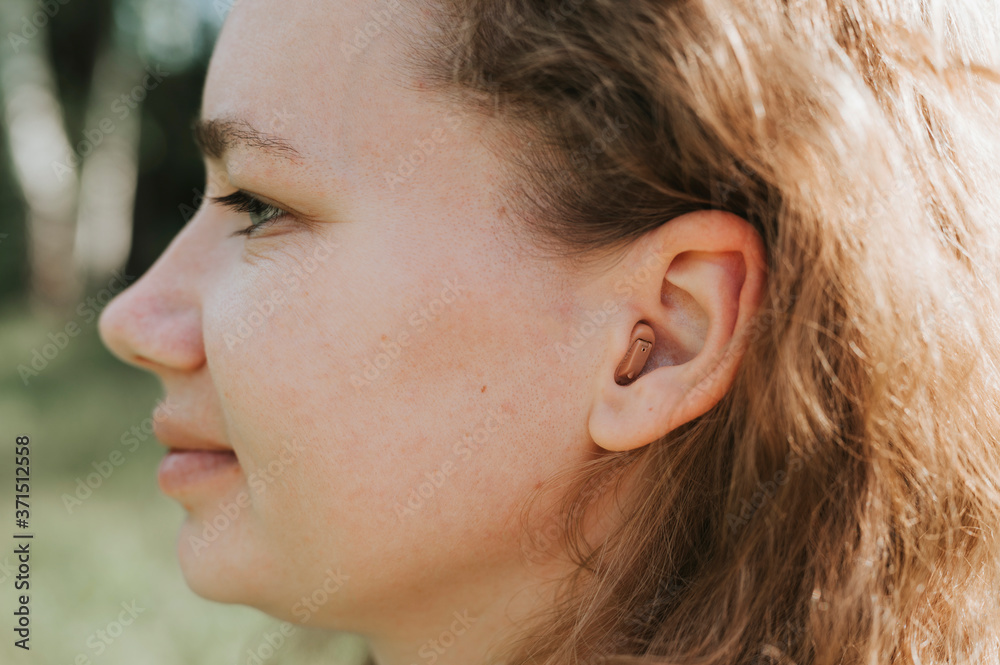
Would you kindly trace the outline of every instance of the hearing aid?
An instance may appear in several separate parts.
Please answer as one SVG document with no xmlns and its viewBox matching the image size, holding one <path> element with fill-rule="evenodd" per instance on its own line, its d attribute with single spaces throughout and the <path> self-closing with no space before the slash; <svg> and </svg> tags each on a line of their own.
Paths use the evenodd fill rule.
<svg viewBox="0 0 1000 665">
<path fill-rule="evenodd" d="M 638 323 L 633 331 L 629 348 L 616 370 L 615 375 L 615 381 L 620 385 L 625 385 L 637 376 L 644 366 L 649 356 L 655 337 L 652 329 L 648 324 Z"/>
</svg>

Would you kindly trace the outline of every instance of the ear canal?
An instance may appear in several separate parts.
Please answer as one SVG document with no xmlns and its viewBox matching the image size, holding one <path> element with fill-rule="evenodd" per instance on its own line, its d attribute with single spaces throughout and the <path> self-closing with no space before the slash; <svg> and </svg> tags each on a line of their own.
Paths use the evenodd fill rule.
<svg viewBox="0 0 1000 665">
<path fill-rule="evenodd" d="M 655 337 L 652 329 L 648 324 L 638 323 L 633 331 L 629 348 L 616 370 L 615 375 L 615 382 L 620 385 L 625 385 L 635 378 L 645 365 L 651 351 Z"/>
</svg>

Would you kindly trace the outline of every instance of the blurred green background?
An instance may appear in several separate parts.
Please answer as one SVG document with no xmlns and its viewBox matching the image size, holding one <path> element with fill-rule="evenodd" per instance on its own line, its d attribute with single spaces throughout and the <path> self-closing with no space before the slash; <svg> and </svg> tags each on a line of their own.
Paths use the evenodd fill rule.
<svg viewBox="0 0 1000 665">
<path fill-rule="evenodd" d="M 233 0 L 1 0 L 0 97 L 4 112 L 0 122 L 0 477 L 0 624 L 0 664 L 100 664 L 354 663 L 364 651 L 359 639 L 300 628 L 275 650 L 281 623 L 253 609 L 206 602 L 187 589 L 173 550 L 184 510 L 158 492 L 154 470 L 164 450 L 151 437 L 131 452 L 121 444 L 122 435 L 148 419 L 161 391 L 155 378 L 118 362 L 100 343 L 95 324 L 102 293 L 118 270 L 138 278 L 152 263 L 199 205 L 205 172 L 190 137 L 212 44 Z M 31 436 L 31 651 L 13 647 L 16 561 L 14 550 L 14 437 Z M 144 611 L 118 635 L 114 623 L 124 603 L 134 603 Z M 109 454 L 120 450 L 126 459 L 107 473 Z"/>
</svg>

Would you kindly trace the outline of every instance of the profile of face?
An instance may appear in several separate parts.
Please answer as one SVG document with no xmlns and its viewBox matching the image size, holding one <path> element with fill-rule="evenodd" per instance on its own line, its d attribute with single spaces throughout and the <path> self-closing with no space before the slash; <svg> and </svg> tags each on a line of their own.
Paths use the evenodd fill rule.
<svg viewBox="0 0 1000 665">
<path fill-rule="evenodd" d="M 469 633 L 499 628 L 516 597 L 527 608 L 538 600 L 520 593 L 553 572 L 524 553 L 523 502 L 548 478 L 603 454 L 640 447 L 714 406 L 728 387 L 739 359 L 737 333 L 757 305 L 764 277 L 761 244 L 746 221 L 720 212 L 690 213 L 650 232 L 617 258 L 585 270 L 539 254 L 497 200 L 501 166 L 484 137 L 501 129 L 426 91 L 398 65 L 400 42 L 393 30 L 420 31 L 400 3 L 249 0 L 236 3 L 218 40 L 205 86 L 199 135 L 206 155 L 207 199 L 154 265 L 105 309 L 99 323 L 103 340 L 121 359 L 156 373 L 163 385 L 170 416 L 159 420 L 157 435 L 168 447 L 184 450 L 232 449 L 233 454 L 172 453 L 160 470 L 160 486 L 188 511 L 177 542 L 180 565 L 191 589 L 209 599 L 255 606 L 279 618 L 417 645 L 465 616 Z M 651 324 L 657 339 L 644 371 L 627 386 L 615 383 L 614 374 L 638 322 Z M 526 529 L 546 529 L 559 497 L 542 502 Z"/>
</svg>

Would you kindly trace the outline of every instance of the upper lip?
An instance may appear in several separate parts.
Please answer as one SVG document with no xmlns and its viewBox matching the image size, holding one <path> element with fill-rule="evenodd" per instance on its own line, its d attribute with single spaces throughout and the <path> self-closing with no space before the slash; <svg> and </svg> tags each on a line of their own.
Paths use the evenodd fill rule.
<svg viewBox="0 0 1000 665">
<path fill-rule="evenodd" d="M 169 425 L 164 421 L 154 421 L 154 435 L 158 440 L 172 449 L 185 450 L 234 451 L 232 447 L 191 431 L 191 430 L 174 425 Z"/>
</svg>

